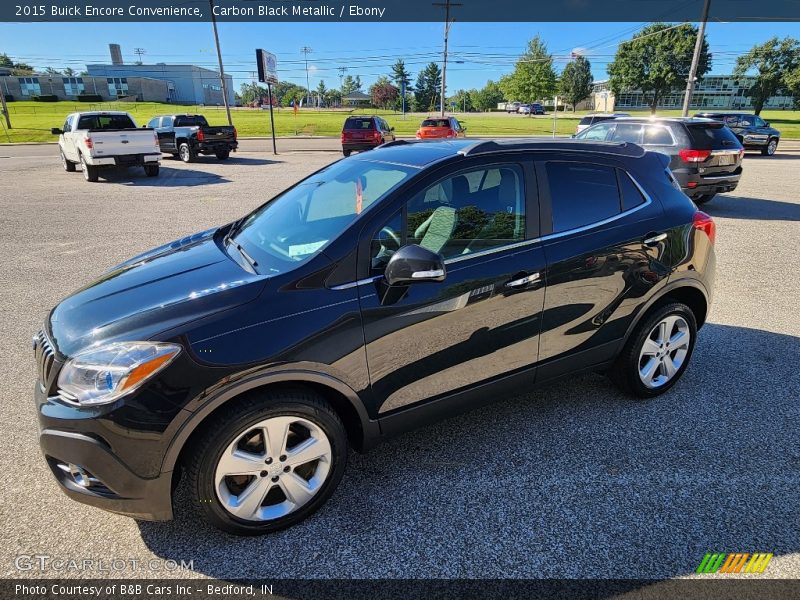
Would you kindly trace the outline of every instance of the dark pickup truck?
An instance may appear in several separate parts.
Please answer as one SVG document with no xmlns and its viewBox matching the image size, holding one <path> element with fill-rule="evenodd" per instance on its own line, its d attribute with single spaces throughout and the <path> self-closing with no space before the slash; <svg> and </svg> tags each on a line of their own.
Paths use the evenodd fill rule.
<svg viewBox="0 0 800 600">
<path fill-rule="evenodd" d="M 771 127 L 770 123 L 753 114 L 746 113 L 704 112 L 694 116 L 708 118 L 725 123 L 733 132 L 746 149 L 759 149 L 763 155 L 770 156 L 774 155 L 780 140 L 780 131 Z"/>
<path fill-rule="evenodd" d="M 236 152 L 238 145 L 236 128 L 232 126 L 210 126 L 203 115 L 178 115 L 154 116 L 146 126 L 155 130 L 158 136 L 161 151 L 180 158 L 183 162 L 190 163 L 199 155 L 214 155 L 220 160 L 226 160 L 232 151 Z"/>
</svg>

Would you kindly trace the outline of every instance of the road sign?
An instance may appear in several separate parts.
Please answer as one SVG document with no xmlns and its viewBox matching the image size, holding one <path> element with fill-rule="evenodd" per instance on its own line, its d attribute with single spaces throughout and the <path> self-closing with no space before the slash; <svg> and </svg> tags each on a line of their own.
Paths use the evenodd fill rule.
<svg viewBox="0 0 800 600">
<path fill-rule="evenodd" d="M 262 49 L 256 49 L 256 56 L 258 71 L 258 78 L 260 82 L 274 84 L 278 83 L 277 68 L 277 59 L 275 55 Z"/>
</svg>

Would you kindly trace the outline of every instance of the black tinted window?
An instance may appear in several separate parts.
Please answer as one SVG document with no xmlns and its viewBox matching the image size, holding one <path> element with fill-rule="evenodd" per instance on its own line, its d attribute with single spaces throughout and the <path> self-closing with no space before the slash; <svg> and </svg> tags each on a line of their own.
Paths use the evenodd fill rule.
<svg viewBox="0 0 800 600">
<path fill-rule="evenodd" d="M 705 123 L 701 124 L 691 124 L 687 125 L 687 130 L 692 141 L 692 148 L 699 149 L 717 149 L 739 147 L 739 142 L 735 135 L 729 128 L 722 124 L 714 123 Z"/>
<path fill-rule="evenodd" d="M 135 125 L 128 115 L 107 115 L 85 115 L 80 117 L 77 129 L 97 129 L 101 130 L 110 129 L 134 129 Z"/>
<path fill-rule="evenodd" d="M 580 125 L 590 125 L 592 122 L 592 118 L 590 117 L 583 117 L 579 122 Z"/>
<path fill-rule="evenodd" d="M 344 129 L 370 130 L 374 128 L 373 118 L 360 118 L 350 117 L 345 121 Z"/>
<path fill-rule="evenodd" d="M 641 143 L 642 123 L 617 123 L 610 141 L 638 143 Z"/>
<path fill-rule="evenodd" d="M 599 165 L 559 162 L 548 162 L 546 166 L 552 201 L 552 210 L 553 232 L 560 232 L 595 223 L 616 215 L 620 213 L 620 197 L 614 168 Z"/>
<path fill-rule="evenodd" d="M 427 119 L 422 122 L 422 127 L 449 127 L 450 123 L 449 119 Z"/>
<path fill-rule="evenodd" d="M 645 198 L 626 172 L 621 170 L 617 171 L 618 176 L 621 200 L 622 204 L 622 210 L 625 211 L 629 210 L 641 204 L 645 201 Z"/>
<path fill-rule="evenodd" d="M 194 126 L 207 126 L 208 124 L 206 120 L 203 116 L 176 116 L 174 125 L 177 127 Z"/>
</svg>

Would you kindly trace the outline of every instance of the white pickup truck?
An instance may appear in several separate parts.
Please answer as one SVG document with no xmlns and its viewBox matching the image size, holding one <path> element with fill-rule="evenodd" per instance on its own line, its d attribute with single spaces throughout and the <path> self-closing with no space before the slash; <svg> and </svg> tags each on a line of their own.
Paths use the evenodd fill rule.
<svg viewBox="0 0 800 600">
<path fill-rule="evenodd" d="M 158 176 L 161 154 L 157 133 L 152 129 L 138 129 L 131 115 L 124 112 L 79 112 L 68 115 L 62 128 L 52 128 L 51 133 L 59 136 L 59 150 L 64 169 L 69 172 L 74 172 L 79 163 L 85 179 L 90 182 L 97 181 L 100 167 L 113 167 L 143 166 L 145 173 L 148 177 Z"/>
</svg>

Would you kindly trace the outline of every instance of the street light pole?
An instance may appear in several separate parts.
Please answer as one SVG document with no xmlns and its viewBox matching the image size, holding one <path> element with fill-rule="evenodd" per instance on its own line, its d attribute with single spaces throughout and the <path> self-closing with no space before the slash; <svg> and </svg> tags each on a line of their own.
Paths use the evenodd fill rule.
<svg viewBox="0 0 800 600">
<path fill-rule="evenodd" d="M 699 26 L 688 80 L 682 110 L 682 116 L 688 116 L 689 109 L 695 86 L 696 75 L 703 43 L 706 24 L 708 17 L 710 5 L 710 0 L 705 0 L 701 20 Z"/>
<path fill-rule="evenodd" d="M 229 127 L 233 125 L 229 103 L 227 85 L 225 77 L 216 21 L 214 13 L 214 0 L 209 0 L 211 17 L 218 59 L 220 80 L 223 96 L 224 104 L 226 111 Z"/>
<path fill-rule="evenodd" d="M 304 53 L 305 61 L 305 65 L 307 84 L 307 90 L 306 103 L 310 102 L 310 97 L 311 97 L 309 77 L 308 64 L 308 54 L 312 52 L 312 48 L 305 46 L 301 48 L 301 52 Z"/>
</svg>

